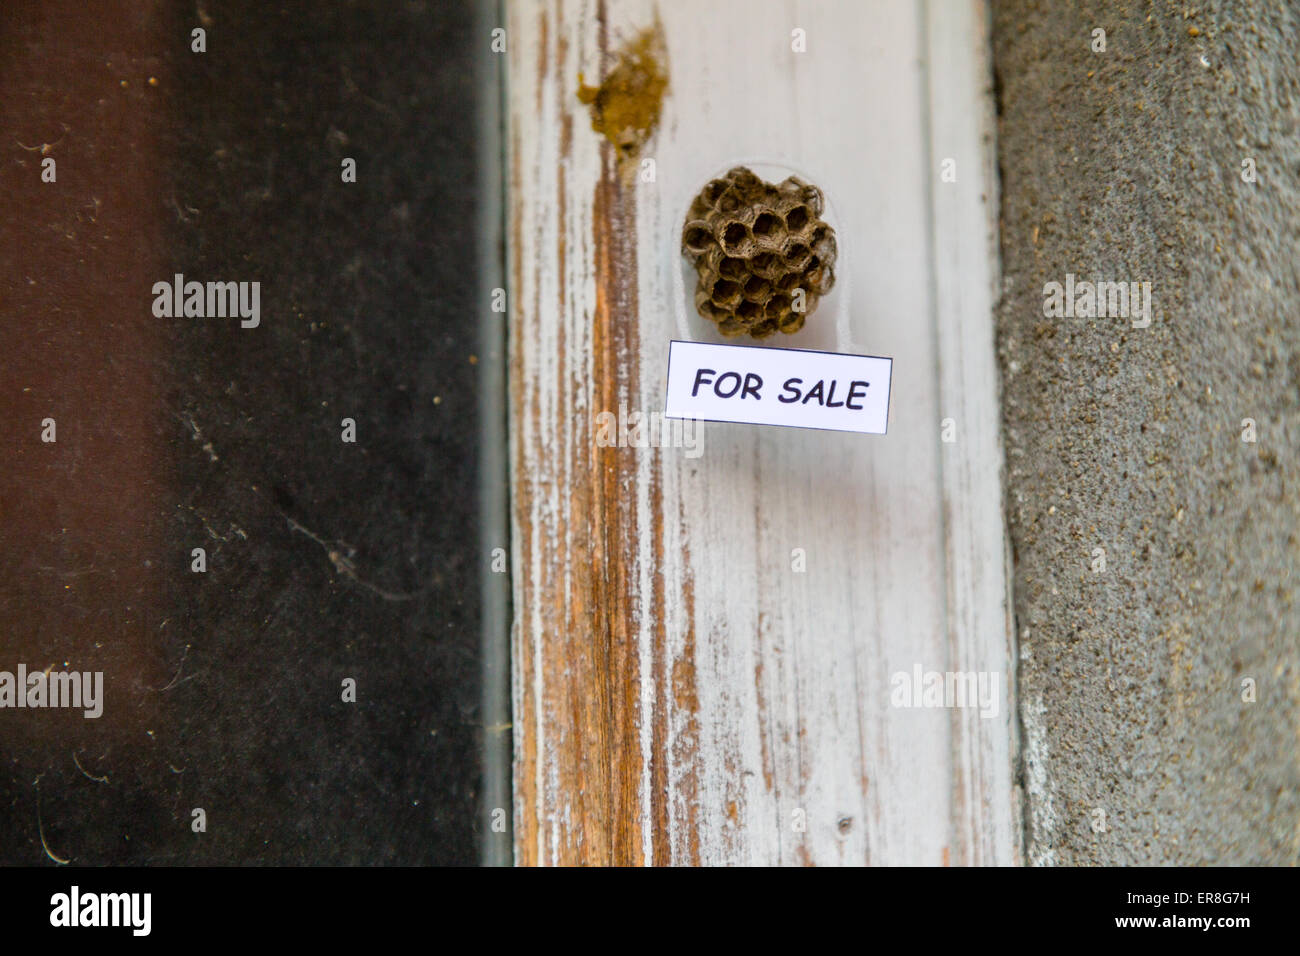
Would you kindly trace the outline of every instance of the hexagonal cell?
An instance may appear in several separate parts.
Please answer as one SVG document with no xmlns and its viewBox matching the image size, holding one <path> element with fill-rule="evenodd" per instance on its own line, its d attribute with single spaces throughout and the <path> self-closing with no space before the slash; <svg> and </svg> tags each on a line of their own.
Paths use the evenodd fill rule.
<svg viewBox="0 0 1300 956">
<path fill-rule="evenodd" d="M 800 285 L 802 274 L 797 271 L 790 271 L 781 276 L 775 283 L 776 289 L 782 292 L 790 292 Z"/>
<path fill-rule="evenodd" d="M 771 292 L 771 286 L 765 279 L 757 275 L 751 275 L 745 282 L 743 286 L 743 294 L 746 299 L 761 303 L 766 301 Z"/>
<path fill-rule="evenodd" d="M 746 204 L 744 194 L 734 186 L 727 189 L 719 198 L 714 207 L 720 212 L 726 214 L 734 213 Z"/>
<path fill-rule="evenodd" d="M 778 325 L 780 329 L 783 333 L 790 334 L 800 330 L 803 326 L 806 320 L 807 312 L 791 312 L 779 320 Z"/>
<path fill-rule="evenodd" d="M 740 222 L 731 222 L 726 227 L 721 237 L 721 243 L 723 248 L 729 255 L 738 256 L 743 258 L 748 251 L 748 247 L 752 244 L 748 229 Z"/>
<path fill-rule="evenodd" d="M 715 206 L 721 196 L 730 187 L 730 182 L 725 179 L 716 179 L 709 182 L 702 191 L 699 197 L 710 207 Z"/>
<path fill-rule="evenodd" d="M 795 206 L 785 214 L 785 220 L 787 228 L 790 232 L 799 232 L 803 230 L 812 217 L 811 210 L 805 205 L 800 204 Z"/>
<path fill-rule="evenodd" d="M 791 298 L 787 295 L 783 293 L 776 293 L 767 302 L 764 309 L 765 315 L 769 318 L 780 318 L 790 309 L 791 303 Z"/>
<path fill-rule="evenodd" d="M 812 252 L 802 241 L 796 240 L 789 244 L 785 253 L 785 260 L 788 268 L 798 271 L 806 269 L 812 257 Z"/>
<path fill-rule="evenodd" d="M 813 232 L 811 239 L 812 247 L 823 262 L 831 262 L 835 259 L 837 252 L 837 244 L 833 233 L 827 225 L 821 223 Z"/>
<path fill-rule="evenodd" d="M 687 223 L 683 231 L 682 243 L 684 248 L 691 254 L 698 256 L 706 252 L 715 242 L 713 233 L 707 223 L 702 220 L 696 220 Z"/>
<path fill-rule="evenodd" d="M 752 323 L 761 318 L 763 310 L 762 306 L 758 303 L 748 300 L 744 300 L 737 306 L 735 311 L 737 316 L 748 323 Z"/>
<path fill-rule="evenodd" d="M 746 190 L 762 185 L 762 181 L 759 177 L 746 167 L 740 166 L 731 168 L 725 176 L 731 182 Z"/>
<path fill-rule="evenodd" d="M 776 257 L 773 253 L 767 252 L 758 252 L 746 262 L 746 266 L 747 272 L 763 276 L 765 278 L 770 278 L 770 271 L 777 262 Z"/>
<path fill-rule="evenodd" d="M 825 294 L 830 288 L 833 281 L 833 274 L 829 267 L 819 261 L 815 255 L 804 273 L 809 291 L 819 296 Z"/>
<path fill-rule="evenodd" d="M 711 301 L 717 306 L 730 307 L 741 297 L 741 287 L 739 283 L 719 276 L 714 282 L 709 293 Z"/>
<path fill-rule="evenodd" d="M 770 211 L 763 211 L 758 213 L 751 228 L 754 236 L 761 239 L 772 237 L 782 229 L 782 223 L 779 217 Z"/>
<path fill-rule="evenodd" d="M 696 308 L 702 316 L 715 322 L 726 316 L 726 310 L 721 310 L 713 304 L 706 289 L 697 286 L 694 298 Z"/>
<path fill-rule="evenodd" d="M 718 269 L 719 274 L 724 277 L 738 281 L 744 278 L 749 270 L 749 266 L 745 259 L 727 256 L 721 259 Z"/>
</svg>

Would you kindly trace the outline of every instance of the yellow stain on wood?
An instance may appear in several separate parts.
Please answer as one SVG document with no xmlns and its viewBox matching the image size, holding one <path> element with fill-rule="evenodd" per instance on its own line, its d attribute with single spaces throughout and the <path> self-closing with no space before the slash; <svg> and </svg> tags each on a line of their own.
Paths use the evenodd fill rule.
<svg viewBox="0 0 1300 956">
<path fill-rule="evenodd" d="M 615 64 L 598 86 L 587 85 L 579 72 L 578 100 L 590 106 L 592 129 L 607 138 L 617 149 L 622 159 L 633 157 L 654 131 L 660 119 L 663 98 L 669 85 L 666 67 L 666 45 L 661 24 L 656 20 L 655 24 L 642 30 L 616 53 Z"/>
</svg>

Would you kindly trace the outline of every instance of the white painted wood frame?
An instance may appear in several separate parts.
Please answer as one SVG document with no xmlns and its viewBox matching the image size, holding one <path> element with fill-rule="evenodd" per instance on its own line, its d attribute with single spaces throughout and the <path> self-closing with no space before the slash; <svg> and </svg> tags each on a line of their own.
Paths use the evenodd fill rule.
<svg viewBox="0 0 1300 956">
<path fill-rule="evenodd" d="M 1022 832 L 1014 775 L 1017 729 L 992 312 L 997 282 L 996 183 L 986 6 L 978 2 L 688 0 L 508 1 L 507 202 L 514 626 L 512 631 L 515 859 L 522 864 L 1019 864 Z M 706 424 L 699 448 L 598 447 L 594 416 L 603 411 L 662 411 L 669 339 L 709 331 L 685 308 L 678 238 L 687 204 L 708 179 L 740 161 L 781 165 L 809 176 L 826 191 L 840 242 L 836 300 L 782 345 L 855 351 L 894 358 L 890 432 L 884 437 L 745 425 Z M 654 159 L 654 182 L 619 164 L 576 96 L 579 73 L 597 83 L 618 46 L 659 17 L 666 40 L 669 87 L 659 128 L 638 157 Z M 893 706 L 894 676 L 916 670 L 996 674 L 996 710 Z M 806 51 L 792 50 L 793 30 L 804 30 Z M 944 159 L 954 160 L 955 182 L 943 181 Z"/>
</svg>

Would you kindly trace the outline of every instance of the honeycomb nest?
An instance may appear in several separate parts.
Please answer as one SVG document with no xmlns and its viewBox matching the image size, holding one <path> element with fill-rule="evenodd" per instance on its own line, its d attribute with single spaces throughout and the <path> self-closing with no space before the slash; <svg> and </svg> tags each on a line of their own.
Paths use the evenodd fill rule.
<svg viewBox="0 0 1300 956">
<path fill-rule="evenodd" d="M 798 331 L 834 282 L 833 268 L 837 250 L 834 230 L 822 219 L 823 195 L 819 188 L 792 176 L 777 185 L 767 183 L 745 167 L 735 167 L 723 177 L 710 181 L 693 201 L 682 230 L 682 252 L 692 259 L 699 277 L 694 300 L 700 315 L 714 322 L 725 337 L 747 334 L 759 340 L 779 331 L 790 334 Z M 803 311 L 795 311 L 797 288 L 804 291 Z"/>
</svg>

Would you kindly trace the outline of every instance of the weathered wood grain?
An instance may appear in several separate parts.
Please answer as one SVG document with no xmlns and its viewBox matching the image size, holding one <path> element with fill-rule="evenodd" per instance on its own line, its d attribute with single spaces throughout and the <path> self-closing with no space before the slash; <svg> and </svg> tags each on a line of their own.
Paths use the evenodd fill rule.
<svg viewBox="0 0 1300 956">
<path fill-rule="evenodd" d="M 1016 863 L 1021 842 L 1012 785 L 1014 719 L 990 304 L 995 274 L 989 210 L 994 207 L 983 6 L 886 2 L 664 4 L 562 0 L 508 4 L 510 373 L 514 600 L 515 857 L 517 863 Z M 684 448 L 599 447 L 594 416 L 608 410 L 662 411 L 668 339 L 681 336 L 681 264 L 676 238 L 688 201 L 707 179 L 739 160 L 783 164 L 812 177 L 828 193 L 841 243 L 838 346 L 895 358 L 890 431 L 886 438 L 739 425 L 706 424 L 698 458 Z M 658 17 L 663 24 L 670 86 L 660 127 L 640 154 L 655 161 L 655 181 L 645 181 L 591 127 L 577 79 L 599 80 L 615 48 Z M 1002 677 L 998 714 L 891 707 L 891 675 L 923 669 L 993 671 Z M 830 308 L 787 344 L 819 347 L 838 317 Z M 939 161 L 957 159 L 958 182 L 940 182 Z M 955 442 L 941 442 L 941 419 L 953 418 Z M 790 49 L 794 29 L 806 31 L 807 52 Z"/>
</svg>

